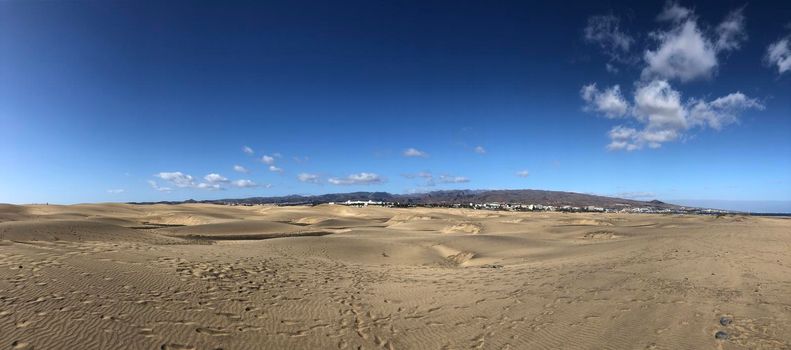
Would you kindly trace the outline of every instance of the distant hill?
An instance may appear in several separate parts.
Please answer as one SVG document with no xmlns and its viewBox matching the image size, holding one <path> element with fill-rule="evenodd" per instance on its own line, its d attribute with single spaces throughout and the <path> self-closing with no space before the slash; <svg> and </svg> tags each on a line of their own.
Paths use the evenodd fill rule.
<svg viewBox="0 0 791 350">
<path fill-rule="evenodd" d="M 229 199 L 200 201 L 188 200 L 183 203 L 226 203 L 249 204 L 315 204 L 362 200 L 367 200 L 419 205 L 436 204 L 453 204 L 486 203 L 494 202 L 505 203 L 537 204 L 559 206 L 594 206 L 606 208 L 641 207 L 668 208 L 677 208 L 678 206 L 655 200 L 650 202 L 569 192 L 524 189 L 526 190 L 450 190 L 413 194 L 393 194 L 386 192 L 363 192 L 341 193 L 306 196 L 295 195 L 272 197 L 254 197 L 238 199 Z M 160 202 L 164 203 L 182 203 L 180 202 Z"/>
</svg>

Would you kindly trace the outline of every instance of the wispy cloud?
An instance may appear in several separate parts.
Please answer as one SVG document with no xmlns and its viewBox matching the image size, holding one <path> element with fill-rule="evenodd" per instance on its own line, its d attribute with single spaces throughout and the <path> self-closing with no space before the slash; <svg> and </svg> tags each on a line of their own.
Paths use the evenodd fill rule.
<svg viewBox="0 0 791 350">
<path fill-rule="evenodd" d="M 436 185 L 433 174 L 427 171 L 421 171 L 423 172 L 414 173 L 402 174 L 402 176 L 408 179 L 418 179 L 423 181 L 422 187 L 432 187 Z"/>
<path fill-rule="evenodd" d="M 309 161 L 310 159 L 310 157 L 306 156 L 301 156 L 303 157 L 297 156 L 293 156 L 292 159 L 297 163 L 304 163 Z"/>
<path fill-rule="evenodd" d="M 407 148 L 402 154 L 406 157 L 425 157 L 423 158 L 430 156 L 426 152 L 413 148 Z"/>
<path fill-rule="evenodd" d="M 628 199 L 636 199 L 640 200 L 651 199 L 657 198 L 656 197 L 655 193 L 651 192 L 645 192 L 636 191 L 632 192 L 622 192 L 616 193 L 612 195 L 614 197 Z"/>
<path fill-rule="evenodd" d="M 257 187 L 256 183 L 250 180 L 246 179 L 239 179 L 241 180 L 236 180 L 232 182 L 232 185 L 239 188 L 248 188 Z"/>
<path fill-rule="evenodd" d="M 475 153 L 480 154 L 482 155 L 487 153 L 487 151 L 483 146 L 477 145 L 473 150 Z"/>
<path fill-rule="evenodd" d="M 268 155 L 264 155 L 261 157 L 261 161 L 265 164 L 270 165 L 274 164 L 275 160 L 276 159 L 272 156 Z"/>
<path fill-rule="evenodd" d="M 285 170 L 281 168 L 274 165 L 270 165 L 268 168 L 269 171 L 272 172 L 282 173 Z"/>
<path fill-rule="evenodd" d="M 234 165 L 233 168 L 234 171 L 241 173 L 249 173 L 249 170 L 243 166 L 239 165 Z"/>
<path fill-rule="evenodd" d="M 625 116 L 629 109 L 629 105 L 621 93 L 620 87 L 617 85 L 603 90 L 599 90 L 595 82 L 582 87 L 580 95 L 586 103 L 585 110 L 600 113 L 609 118 L 617 118 Z"/>
<path fill-rule="evenodd" d="M 108 189 L 107 192 L 111 194 L 119 194 L 125 192 L 125 190 L 123 189 Z"/>
<path fill-rule="evenodd" d="M 301 173 L 297 175 L 298 180 L 301 182 L 308 183 L 312 183 L 316 184 L 320 183 L 320 176 L 316 174 L 305 173 Z"/>
<path fill-rule="evenodd" d="M 377 174 L 365 172 L 363 172 L 356 174 L 352 174 L 344 178 L 332 178 L 328 179 L 328 182 L 335 185 L 356 185 L 360 184 L 364 185 L 375 184 L 379 184 L 384 182 L 384 179 Z"/>
<path fill-rule="evenodd" d="M 611 60 L 606 65 L 608 71 L 616 72 L 619 70 L 611 63 L 615 62 L 624 63 L 628 63 L 634 61 L 630 52 L 635 40 L 631 35 L 621 28 L 620 18 L 611 13 L 604 15 L 596 15 L 589 17 L 586 27 L 584 29 L 584 38 L 586 42 L 598 45 L 602 51 Z"/>
<path fill-rule="evenodd" d="M 148 183 L 151 188 L 157 191 L 162 192 L 171 192 L 172 190 L 172 188 L 166 187 L 161 187 L 155 182 L 157 181 L 149 180 Z"/>
<path fill-rule="evenodd" d="M 782 74 L 791 71 L 791 34 L 774 42 L 767 47 L 767 51 L 765 56 L 765 60 L 769 65 L 777 67 L 778 74 Z"/>
<path fill-rule="evenodd" d="M 516 172 L 516 176 L 520 177 L 525 178 L 529 176 L 529 171 L 527 170 L 523 170 Z"/>
<path fill-rule="evenodd" d="M 433 179 L 433 175 L 429 172 L 425 171 L 423 172 L 413 173 L 403 174 L 402 176 L 409 179 L 419 178 L 428 179 Z"/>
<path fill-rule="evenodd" d="M 437 182 L 446 184 L 455 183 L 466 183 L 470 182 L 470 179 L 466 177 L 462 176 L 440 175 L 436 180 Z"/>
<path fill-rule="evenodd" d="M 248 146 L 244 146 L 243 145 L 242 150 L 245 154 L 252 155 L 255 153 L 253 149 Z"/>
</svg>

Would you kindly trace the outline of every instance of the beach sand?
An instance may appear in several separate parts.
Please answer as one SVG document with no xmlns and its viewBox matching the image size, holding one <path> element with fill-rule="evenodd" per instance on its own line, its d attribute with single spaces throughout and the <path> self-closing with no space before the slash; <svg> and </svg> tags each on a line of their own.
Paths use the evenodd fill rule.
<svg viewBox="0 0 791 350">
<path fill-rule="evenodd" d="M 65 206 L 39 205 L 24 206 L 0 205 L 0 349 L 546 349 L 791 349 L 791 219 L 770 217 L 561 213 L 519 213 L 457 209 L 350 207 L 327 205 L 312 207 L 237 207 L 203 204 L 163 205 L 94 204 Z"/>
</svg>

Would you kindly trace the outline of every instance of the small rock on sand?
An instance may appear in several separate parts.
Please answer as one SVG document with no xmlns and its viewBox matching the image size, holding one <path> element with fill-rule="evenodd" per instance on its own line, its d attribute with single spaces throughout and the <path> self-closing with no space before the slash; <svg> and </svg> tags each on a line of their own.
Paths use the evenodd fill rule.
<svg viewBox="0 0 791 350">
<path fill-rule="evenodd" d="M 723 331 L 719 331 L 715 333 L 715 338 L 721 340 L 725 340 L 729 338 L 729 334 Z"/>
</svg>

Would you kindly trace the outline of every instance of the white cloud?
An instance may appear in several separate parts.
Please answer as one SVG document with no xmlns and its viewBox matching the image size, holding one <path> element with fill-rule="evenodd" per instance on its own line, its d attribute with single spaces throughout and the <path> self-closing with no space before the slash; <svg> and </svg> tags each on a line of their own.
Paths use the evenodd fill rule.
<svg viewBox="0 0 791 350">
<path fill-rule="evenodd" d="M 606 147 L 611 150 L 637 150 L 647 146 L 651 148 L 659 148 L 664 143 L 673 141 L 682 137 L 687 131 L 696 127 L 704 128 L 708 127 L 717 130 L 738 120 L 738 113 L 748 109 L 763 109 L 763 105 L 755 99 L 750 98 L 740 92 L 732 93 L 722 97 L 709 101 L 698 99 L 691 99 L 684 103 L 681 93 L 676 90 L 665 80 L 654 80 L 648 83 L 641 83 L 637 88 L 634 94 L 634 104 L 629 107 L 629 116 L 636 123 L 642 126 L 641 130 L 631 127 L 620 125 L 613 127 L 609 132 L 610 144 Z"/>
<path fill-rule="evenodd" d="M 261 157 L 261 161 L 266 164 L 269 165 L 270 165 L 274 164 L 275 160 L 274 156 L 264 155 Z"/>
<path fill-rule="evenodd" d="M 527 170 L 521 170 L 516 173 L 516 176 L 525 178 L 529 176 L 529 171 Z"/>
<path fill-rule="evenodd" d="M 378 175 L 374 173 L 360 172 L 362 173 L 354 174 L 350 175 L 344 178 L 330 178 L 328 182 L 335 185 L 341 185 L 372 184 L 376 184 L 383 183 L 385 180 Z"/>
<path fill-rule="evenodd" d="M 637 82 L 631 104 L 622 94 L 618 85 L 601 90 L 593 83 L 582 87 L 580 94 L 585 103 L 584 110 L 597 113 L 609 118 L 625 118 L 626 124 L 613 126 L 608 134 L 611 141 L 606 148 L 612 150 L 637 150 L 645 147 L 658 148 L 665 143 L 683 139 L 688 132 L 695 128 L 709 128 L 717 130 L 738 121 L 738 115 L 746 109 L 763 109 L 763 105 L 758 101 L 738 91 L 709 101 L 693 98 L 684 100 L 681 93 L 672 87 L 669 81 L 674 80 L 683 82 L 713 77 L 719 65 L 718 54 L 739 49 L 747 38 L 743 10 L 739 9 L 730 12 L 717 27 L 707 31 L 701 30 L 694 11 L 670 0 L 656 19 L 668 23 L 668 28 L 650 33 L 657 43 L 656 48 L 644 51 L 645 66 L 641 73 L 641 80 Z M 784 57 L 788 59 L 787 69 L 791 69 L 791 52 L 786 43 L 780 45 L 780 49 L 770 46 L 766 61 L 776 65 Z"/>
<path fill-rule="evenodd" d="M 228 179 L 219 174 L 214 173 L 210 173 L 204 177 L 204 180 L 212 184 L 221 183 L 225 183 L 229 181 Z"/>
<path fill-rule="evenodd" d="M 699 100 L 695 100 L 691 101 L 689 120 L 692 126 L 706 126 L 718 130 L 727 125 L 738 121 L 738 113 L 747 109 L 755 109 L 762 110 L 765 106 L 755 99 L 749 98 L 741 92 L 736 92 L 716 99 L 710 102 Z"/>
<path fill-rule="evenodd" d="M 248 173 L 249 171 L 248 169 L 243 166 L 239 165 L 234 165 L 233 170 L 240 173 Z"/>
<path fill-rule="evenodd" d="M 669 30 L 650 33 L 658 42 L 658 47 L 653 50 L 645 50 L 644 59 L 647 65 L 642 72 L 643 79 L 678 79 L 683 82 L 699 79 L 706 79 L 713 76 L 719 64 L 717 55 L 722 52 L 735 50 L 740 48 L 742 43 L 747 39 L 744 16 L 741 9 L 730 12 L 716 28 L 714 37 L 708 36 L 700 29 L 693 11 L 674 2 L 668 2 L 663 11 L 658 17 L 659 20 L 672 22 Z"/>
<path fill-rule="evenodd" d="M 637 145 L 630 143 L 630 140 L 633 139 L 638 132 L 635 128 L 629 128 L 622 126 L 616 126 L 609 131 L 609 136 L 611 140 L 610 144 L 606 147 L 611 150 L 627 150 L 631 151 L 637 149 Z"/>
<path fill-rule="evenodd" d="M 320 176 L 316 174 L 305 173 L 301 173 L 297 175 L 297 177 L 300 182 L 309 183 L 314 183 L 316 184 L 320 182 Z"/>
<path fill-rule="evenodd" d="M 654 33 L 654 37 L 659 40 L 659 47 L 654 50 L 647 50 L 644 55 L 647 66 L 642 73 L 644 78 L 657 77 L 663 79 L 678 79 L 684 82 L 702 78 L 707 78 L 711 77 L 718 64 L 714 44 L 707 39 L 699 29 L 694 19 L 689 19 L 678 24 L 668 31 Z"/>
<path fill-rule="evenodd" d="M 108 189 L 107 192 L 111 194 L 119 194 L 125 192 L 125 190 L 123 189 Z"/>
<path fill-rule="evenodd" d="M 409 157 L 428 157 L 427 153 L 414 148 L 407 148 L 403 153 L 404 156 Z"/>
<path fill-rule="evenodd" d="M 199 183 L 194 187 L 198 189 L 215 190 L 221 190 L 223 189 L 219 183 Z"/>
<path fill-rule="evenodd" d="M 172 190 L 171 188 L 167 187 L 160 187 L 155 181 L 151 180 L 148 181 L 148 182 L 151 188 L 158 191 L 163 192 L 171 192 Z"/>
<path fill-rule="evenodd" d="M 620 28 L 620 19 L 611 13 L 607 15 L 597 15 L 589 17 L 587 25 L 584 30 L 584 37 L 587 42 L 599 45 L 602 51 L 613 61 L 625 62 L 628 61 L 628 53 L 635 40 Z M 609 63 L 607 65 L 609 71 L 611 69 L 617 71 L 617 69 Z"/>
<path fill-rule="evenodd" d="M 268 168 L 270 172 L 276 172 L 281 173 L 285 170 L 281 168 L 274 165 L 270 165 Z"/>
<path fill-rule="evenodd" d="M 767 51 L 765 58 L 767 63 L 773 66 L 777 66 L 779 75 L 791 70 L 791 34 L 769 45 Z"/>
<path fill-rule="evenodd" d="M 223 190 L 222 185 L 230 180 L 216 173 L 210 173 L 204 177 L 205 182 L 196 182 L 193 176 L 179 172 L 161 172 L 154 175 L 154 176 L 167 182 L 178 188 L 188 188 L 212 190 Z M 169 187 L 159 187 L 155 181 L 149 181 L 150 186 L 156 190 L 166 192 L 173 190 Z"/>
<path fill-rule="evenodd" d="M 580 92 L 581 96 L 586 103 L 585 111 L 593 111 L 604 114 L 607 118 L 617 118 L 626 115 L 628 111 L 628 104 L 621 93 L 620 86 L 616 85 L 603 91 L 599 90 L 594 82 L 583 87 Z"/>
<path fill-rule="evenodd" d="M 486 149 L 482 146 L 479 145 L 474 148 L 474 152 L 482 155 L 487 153 Z"/>
<path fill-rule="evenodd" d="M 195 186 L 194 179 L 192 176 L 178 172 L 161 172 L 154 175 L 154 176 L 171 183 L 175 186 L 180 188 L 191 187 Z"/>
<path fill-rule="evenodd" d="M 245 154 L 252 155 L 254 154 L 254 150 L 251 148 L 247 146 L 243 146 L 242 149 L 242 150 Z"/>
<path fill-rule="evenodd" d="M 647 84 L 639 85 L 634 96 L 634 114 L 637 119 L 642 122 L 648 124 L 651 128 L 662 129 L 672 128 L 677 129 L 682 129 L 686 128 L 686 110 L 682 104 L 680 93 L 672 88 L 668 82 L 663 80 L 654 80 Z"/>
<path fill-rule="evenodd" d="M 437 180 L 438 182 L 443 183 L 467 183 L 470 181 L 469 178 L 461 176 L 440 175 Z"/>
<path fill-rule="evenodd" d="M 232 182 L 232 185 L 239 188 L 250 188 L 255 187 L 258 185 L 256 183 L 250 180 L 244 179 L 239 179 L 241 180 L 236 180 Z"/>
</svg>

